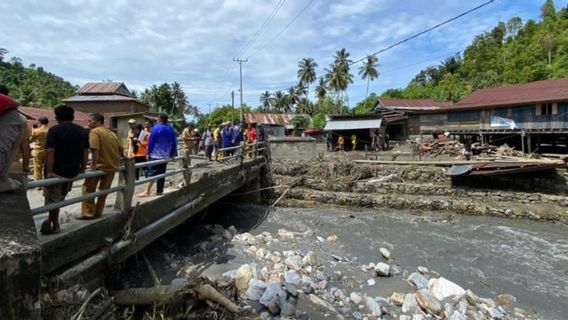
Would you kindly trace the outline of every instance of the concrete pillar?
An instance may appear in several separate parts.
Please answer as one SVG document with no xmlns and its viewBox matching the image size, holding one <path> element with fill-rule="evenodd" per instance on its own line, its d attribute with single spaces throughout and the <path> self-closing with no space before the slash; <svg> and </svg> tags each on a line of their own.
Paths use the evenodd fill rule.
<svg viewBox="0 0 568 320">
<path fill-rule="evenodd" d="M 532 152 L 532 143 L 531 134 L 527 134 L 527 141 L 528 153 L 531 154 Z"/>
<path fill-rule="evenodd" d="M 19 319 L 40 319 L 41 313 L 40 296 L 41 250 L 25 189 L 21 189 L 13 192 L 0 193 L 0 319 L 4 320 Z"/>
<path fill-rule="evenodd" d="M 135 162 L 134 158 L 124 158 L 124 164 L 125 170 L 120 172 L 119 175 L 118 185 L 126 187 L 122 191 L 118 192 L 116 197 L 115 208 L 120 211 L 124 213 L 130 210 L 135 189 Z"/>
</svg>

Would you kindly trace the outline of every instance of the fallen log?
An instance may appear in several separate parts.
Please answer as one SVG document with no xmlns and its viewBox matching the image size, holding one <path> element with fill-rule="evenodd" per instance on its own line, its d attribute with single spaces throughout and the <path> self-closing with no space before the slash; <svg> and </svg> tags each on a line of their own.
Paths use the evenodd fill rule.
<svg viewBox="0 0 568 320">
<path fill-rule="evenodd" d="M 238 306 L 231 301 L 216 290 L 215 288 L 208 284 L 205 284 L 200 286 L 198 293 L 200 298 L 208 300 L 213 302 L 223 307 L 232 313 L 237 313 L 240 311 Z"/>
</svg>

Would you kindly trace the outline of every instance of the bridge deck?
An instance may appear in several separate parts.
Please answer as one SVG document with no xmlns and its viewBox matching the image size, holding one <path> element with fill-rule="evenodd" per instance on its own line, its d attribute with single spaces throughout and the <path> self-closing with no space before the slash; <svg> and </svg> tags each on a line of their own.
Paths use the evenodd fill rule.
<svg viewBox="0 0 568 320">
<path fill-rule="evenodd" d="M 54 272 L 64 266 L 77 261 L 109 244 L 108 239 L 115 241 L 121 237 L 129 216 L 113 209 L 117 193 L 112 193 L 107 197 L 106 206 L 102 217 L 94 220 L 78 220 L 74 217 L 80 213 L 81 203 L 75 204 L 62 208 L 60 214 L 61 232 L 54 235 L 43 235 L 38 232 L 42 222 L 46 219 L 47 213 L 33 216 L 42 250 L 43 274 L 48 274 Z M 240 170 L 239 161 L 234 161 L 230 163 L 200 163 L 196 160 L 192 175 L 191 182 L 188 187 L 180 189 L 176 184 L 184 180 L 179 176 L 166 177 L 166 186 L 164 196 L 134 197 L 132 201 L 133 206 L 138 202 L 137 218 L 132 227 L 134 231 L 156 220 L 170 211 L 198 197 L 204 198 L 198 209 L 206 207 L 211 203 L 241 187 L 244 183 L 242 177 L 238 177 Z M 28 190 L 28 197 L 31 208 L 43 205 L 42 190 Z M 81 194 L 81 181 L 75 183 L 67 198 L 75 197 Z M 251 166 L 261 160 L 245 159 L 243 167 Z M 141 185 L 136 188 L 135 194 L 141 193 L 145 185 Z M 168 170 L 175 169 L 176 164 L 170 164 Z M 229 185 L 223 178 L 231 180 Z M 113 184 L 117 183 L 118 173 Z M 172 185 L 167 181 L 176 181 Z M 231 186 L 226 189 L 224 185 Z"/>
</svg>

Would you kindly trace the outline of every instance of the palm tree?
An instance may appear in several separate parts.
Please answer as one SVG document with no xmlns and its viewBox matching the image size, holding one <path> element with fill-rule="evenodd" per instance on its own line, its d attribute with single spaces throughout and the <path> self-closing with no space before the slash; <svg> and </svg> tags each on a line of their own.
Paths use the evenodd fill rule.
<svg viewBox="0 0 568 320">
<path fill-rule="evenodd" d="M 353 75 L 348 72 L 348 67 L 345 63 L 339 60 L 330 65 L 330 69 L 326 68 L 326 81 L 328 85 L 337 95 L 337 106 L 341 114 L 343 107 L 342 109 L 343 102 L 342 98 L 343 94 L 347 89 L 349 84 L 353 82 Z"/>
<path fill-rule="evenodd" d="M 297 74 L 299 85 L 306 85 L 307 87 L 305 94 L 307 100 L 308 98 L 309 88 L 310 84 L 316 81 L 316 73 L 315 69 L 318 65 L 313 58 L 304 58 L 298 62 L 298 70 Z"/>
<path fill-rule="evenodd" d="M 286 102 L 286 97 L 284 93 L 282 91 L 278 90 L 273 95 L 272 105 L 273 111 L 278 113 L 282 112 L 285 108 Z"/>
<path fill-rule="evenodd" d="M 326 97 L 327 93 L 327 88 L 325 80 L 322 78 L 320 78 L 319 82 L 314 91 L 315 95 L 319 102 L 320 102 Z"/>
<path fill-rule="evenodd" d="M 271 94 L 267 89 L 265 92 L 261 94 L 260 98 L 260 102 L 262 106 L 265 113 L 268 113 L 271 107 L 272 101 Z"/>
<path fill-rule="evenodd" d="M 378 58 L 373 55 L 369 55 L 366 60 L 362 66 L 360 66 L 358 74 L 362 77 L 363 80 L 367 80 L 366 92 L 365 99 L 365 108 L 366 106 L 368 96 L 369 82 L 374 80 L 374 79 L 378 78 L 379 74 L 379 73 L 377 69 Z"/>
<path fill-rule="evenodd" d="M 287 113 L 291 111 L 295 105 L 297 105 L 299 101 L 299 97 L 297 92 L 297 88 L 295 86 L 291 86 L 288 90 L 286 94 L 286 107 L 285 112 Z"/>
</svg>

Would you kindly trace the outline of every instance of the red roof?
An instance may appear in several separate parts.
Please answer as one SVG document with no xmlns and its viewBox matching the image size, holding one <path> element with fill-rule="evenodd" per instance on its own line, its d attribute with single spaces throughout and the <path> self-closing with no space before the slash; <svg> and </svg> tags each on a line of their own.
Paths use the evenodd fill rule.
<svg viewBox="0 0 568 320">
<path fill-rule="evenodd" d="M 33 124 L 37 124 L 38 119 L 43 116 L 48 118 L 49 122 L 48 127 L 54 127 L 57 123 L 53 109 L 32 107 L 26 106 L 21 106 L 17 108 L 19 112 L 28 118 L 28 126 L 31 128 Z M 88 120 L 90 114 L 78 111 L 74 111 L 74 122 L 82 127 L 88 127 Z M 105 120 L 105 126 L 109 128 L 109 121 Z"/>
<path fill-rule="evenodd" d="M 378 98 L 378 103 L 382 107 L 396 110 L 407 111 L 425 111 L 436 110 L 447 107 L 452 106 L 452 102 L 437 102 L 431 99 L 398 99 L 382 98 Z"/>
<path fill-rule="evenodd" d="M 100 95 L 117 94 L 131 96 L 130 91 L 126 87 L 124 83 L 120 82 L 104 82 L 100 83 L 90 82 L 82 86 L 77 92 L 77 94 L 82 95 Z"/>
<path fill-rule="evenodd" d="M 524 84 L 518 84 L 492 88 L 482 89 L 474 92 L 452 106 L 451 109 L 485 108 L 492 107 L 521 105 L 551 102 L 568 101 L 568 78 L 556 79 L 538 81 Z"/>
<path fill-rule="evenodd" d="M 281 114 L 265 113 L 246 113 L 244 116 L 245 121 L 248 123 L 269 124 L 270 125 L 287 125 L 291 124 L 291 119 L 296 115 L 285 113 Z"/>
</svg>

